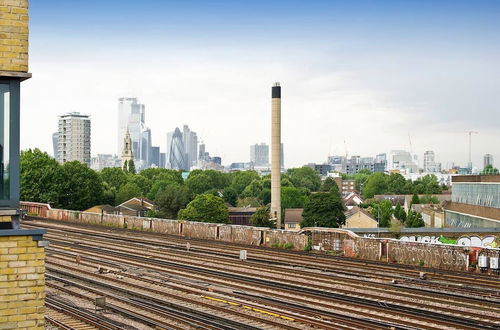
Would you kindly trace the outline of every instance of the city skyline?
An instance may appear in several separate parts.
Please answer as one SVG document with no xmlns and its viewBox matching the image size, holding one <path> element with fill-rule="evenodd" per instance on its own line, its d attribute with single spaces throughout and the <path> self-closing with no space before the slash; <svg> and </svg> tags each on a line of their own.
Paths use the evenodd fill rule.
<svg viewBox="0 0 500 330">
<path fill-rule="evenodd" d="M 211 7 L 202 2 L 180 3 L 149 1 L 139 4 L 126 1 L 121 5 L 99 2 L 100 11 L 91 15 L 80 15 L 92 9 L 92 1 L 58 6 L 57 0 L 31 4 L 30 70 L 34 72 L 34 78 L 26 82 L 22 95 L 22 128 L 25 133 L 21 137 L 21 147 L 52 151 L 51 133 L 55 131 L 54 118 L 61 113 L 76 111 L 92 115 L 92 156 L 117 150 L 116 127 L 109 127 L 116 115 L 116 99 L 123 96 L 138 97 L 147 107 L 153 142 L 164 141 L 165 133 L 186 123 L 201 135 L 213 154 L 221 156 L 225 164 L 247 160 L 248 146 L 258 141 L 270 143 L 268 86 L 277 79 L 284 86 L 283 103 L 282 141 L 287 145 L 287 167 L 295 167 L 311 162 L 323 162 L 328 155 L 344 155 L 347 148 L 349 155 L 368 155 L 395 150 L 411 150 L 421 158 L 425 150 L 433 150 L 441 164 L 452 162 L 466 166 L 468 159 L 468 130 L 480 131 L 473 138 L 473 164 L 482 167 L 484 154 L 496 155 L 495 146 L 500 144 L 500 135 L 494 124 L 500 120 L 496 97 L 500 85 L 499 42 L 495 32 L 500 27 L 499 4 L 480 0 L 473 5 L 463 2 L 381 2 L 377 4 L 361 1 L 356 4 L 316 1 L 307 4 L 281 2 L 238 4 L 223 1 Z M 178 19 L 192 13 L 197 12 L 188 20 Z M 58 32 L 70 31 L 71 39 Z M 132 16 L 135 25 L 125 24 Z M 53 90 L 59 91 L 55 99 Z"/>
</svg>

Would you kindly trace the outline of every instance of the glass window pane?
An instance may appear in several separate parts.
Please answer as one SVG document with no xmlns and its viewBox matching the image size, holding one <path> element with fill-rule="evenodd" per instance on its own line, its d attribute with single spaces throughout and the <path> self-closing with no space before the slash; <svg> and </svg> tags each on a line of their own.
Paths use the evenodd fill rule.
<svg viewBox="0 0 500 330">
<path fill-rule="evenodd" d="M 10 196 L 9 171 L 10 137 L 10 93 L 8 84 L 0 84 L 0 200 L 8 200 Z"/>
</svg>

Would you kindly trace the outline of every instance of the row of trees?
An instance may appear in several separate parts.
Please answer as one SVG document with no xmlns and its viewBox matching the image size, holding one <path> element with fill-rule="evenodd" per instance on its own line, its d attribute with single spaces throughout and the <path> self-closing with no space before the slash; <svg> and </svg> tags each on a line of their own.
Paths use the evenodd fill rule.
<svg viewBox="0 0 500 330">
<path fill-rule="evenodd" d="M 379 172 L 373 173 L 368 170 L 363 170 L 354 175 L 345 175 L 343 179 L 354 179 L 356 182 L 356 189 L 366 198 L 371 198 L 376 195 L 387 194 L 441 194 L 444 189 L 446 189 L 446 186 L 440 185 L 436 176 L 431 174 L 421 177 L 414 181 L 405 179 L 400 173 L 391 173 L 390 175 Z"/>
<path fill-rule="evenodd" d="M 133 162 L 129 162 L 122 168 L 107 168 L 97 172 L 78 162 L 68 162 L 61 165 L 46 153 L 36 149 L 23 151 L 21 155 L 21 198 L 25 200 L 49 203 L 54 207 L 76 210 L 84 210 L 96 205 L 106 204 L 117 205 L 133 197 L 144 196 L 154 201 L 157 207 L 156 211 L 149 215 L 165 218 L 197 220 L 203 220 L 211 222 L 228 222 L 226 203 L 235 206 L 265 207 L 271 201 L 271 175 L 260 177 L 255 171 L 247 171 L 224 173 L 212 170 L 192 170 L 187 179 L 183 179 L 181 171 L 158 168 L 149 168 L 136 173 Z M 283 210 L 287 208 L 304 208 L 309 201 L 309 195 L 320 190 L 324 192 L 331 189 L 331 179 L 323 187 L 318 173 L 309 167 L 289 169 L 282 177 L 282 186 L 281 197 Z M 311 200 L 316 203 L 325 196 L 320 194 Z M 334 203 L 326 199 L 331 204 L 342 205 L 340 195 Z M 211 214 L 215 210 L 222 211 Z M 269 223 L 269 215 L 265 223 Z"/>
<path fill-rule="evenodd" d="M 255 171 L 241 171 L 226 173 L 210 170 L 192 170 L 187 179 L 183 179 L 181 171 L 157 168 L 149 168 L 136 173 L 133 161 L 129 162 L 122 168 L 107 168 L 97 172 L 78 162 L 68 162 L 62 165 L 46 153 L 36 149 L 23 151 L 21 155 L 21 198 L 24 200 L 49 203 L 54 207 L 75 210 L 84 210 L 96 205 L 106 204 L 117 205 L 133 197 L 147 197 L 155 202 L 156 210 L 148 215 L 164 218 L 192 220 L 225 223 L 229 222 L 227 204 L 240 207 L 251 206 L 259 209 L 252 219 L 254 225 L 273 227 L 272 223 L 267 206 L 271 198 L 271 175 L 260 177 Z M 338 227 L 345 223 L 344 206 L 337 186 L 333 178 L 328 178 L 322 183 L 319 173 L 308 167 L 290 169 L 282 175 L 281 182 L 282 186 L 281 193 L 282 217 L 286 208 L 304 208 L 302 226 Z M 363 195 L 368 198 L 378 194 L 404 194 L 408 193 L 431 194 L 440 194 L 443 188 L 439 185 L 435 176 L 426 176 L 414 182 L 405 179 L 399 174 L 372 173 L 363 171 L 353 176 Z M 381 227 L 389 226 L 392 214 L 410 227 L 420 223 L 417 214 L 401 214 L 398 208 L 394 209 L 385 202 L 368 204 L 371 212 L 379 219 Z"/>
</svg>

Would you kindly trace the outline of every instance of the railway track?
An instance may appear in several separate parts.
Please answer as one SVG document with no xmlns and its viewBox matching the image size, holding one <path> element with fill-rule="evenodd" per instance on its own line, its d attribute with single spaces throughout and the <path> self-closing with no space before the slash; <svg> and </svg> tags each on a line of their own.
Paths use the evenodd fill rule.
<svg viewBox="0 0 500 330">
<path fill-rule="evenodd" d="M 500 325 L 500 305 L 492 293 L 496 279 L 481 277 L 477 285 L 477 295 L 469 295 L 459 290 L 470 277 L 438 272 L 434 273 L 441 286 L 447 278 L 449 295 L 444 292 L 433 293 L 428 281 L 420 287 L 412 288 L 416 270 L 377 263 L 374 271 L 366 270 L 363 262 L 285 252 L 270 251 L 260 248 L 245 247 L 252 257 L 246 262 L 236 262 L 237 252 L 243 247 L 232 244 L 224 245 L 205 242 L 191 241 L 190 253 L 186 253 L 186 239 L 141 232 L 133 232 L 134 237 L 128 236 L 129 232 L 121 230 L 106 230 L 99 228 L 65 226 L 37 222 L 32 224 L 50 227 L 48 236 L 52 243 L 47 250 L 47 268 L 50 274 L 78 277 L 78 270 L 67 271 L 71 266 L 62 267 L 52 260 L 61 259 L 68 263 L 74 260 L 76 254 L 80 255 L 86 267 L 102 267 L 115 268 L 111 273 L 157 288 L 166 283 L 183 289 L 185 294 L 202 296 L 217 302 L 226 310 L 232 306 L 253 310 L 260 309 L 274 315 L 280 315 L 293 319 L 295 323 L 322 328 L 388 328 L 392 327 L 411 328 L 427 327 L 472 329 L 483 328 L 497 329 Z M 438 313 L 431 306 L 421 306 L 417 303 L 409 304 L 405 300 L 420 295 L 425 295 L 436 304 L 442 304 Z M 332 289 L 334 285 L 349 285 L 360 290 L 366 288 L 367 292 L 363 297 L 338 288 Z M 132 267 L 142 268 L 149 271 L 137 276 L 119 272 Z M 484 315 L 474 315 L 481 310 L 481 305 L 493 314 L 489 319 Z M 445 307 L 453 301 L 464 310 L 454 312 L 452 307 Z M 281 272 L 287 272 L 289 277 L 283 276 L 283 280 L 271 280 Z M 306 277 L 315 277 L 316 285 L 306 284 Z M 258 277 L 249 273 L 259 267 L 263 270 Z M 402 297 L 384 297 L 392 291 L 397 292 Z M 211 285 L 211 294 L 207 294 L 207 285 Z M 90 280 L 91 272 L 82 276 Z M 220 290 L 225 285 L 233 290 Z M 388 281 L 398 279 L 396 284 Z M 362 277 L 357 280 L 353 277 L 357 275 Z M 305 256 L 296 261 L 298 255 Z M 99 246 L 107 246 L 106 250 Z"/>
<path fill-rule="evenodd" d="M 110 330 L 118 330 L 123 329 L 123 324 L 116 323 L 96 314 L 83 310 L 65 302 L 51 297 L 46 297 L 45 304 L 47 309 L 46 316 L 46 321 L 51 324 L 64 329 L 85 330 L 95 329 Z"/>
</svg>

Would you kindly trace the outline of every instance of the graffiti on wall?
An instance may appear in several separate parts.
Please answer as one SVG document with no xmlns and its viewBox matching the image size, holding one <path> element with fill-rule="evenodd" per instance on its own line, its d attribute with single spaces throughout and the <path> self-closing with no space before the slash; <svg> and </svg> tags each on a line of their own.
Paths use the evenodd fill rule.
<svg viewBox="0 0 500 330">
<path fill-rule="evenodd" d="M 424 248 L 421 246 L 406 242 L 397 241 L 388 244 L 388 256 L 389 260 L 396 261 L 399 263 L 414 265 L 415 264 L 419 264 L 431 267 L 454 270 L 463 270 L 467 268 L 469 259 L 467 250 L 463 248 L 441 244 L 442 245 L 429 245 Z"/>
<path fill-rule="evenodd" d="M 413 242 L 428 243 L 437 244 L 441 244 L 443 243 L 439 241 L 440 236 L 404 236 L 400 238 L 400 241 L 407 242 Z"/>
<path fill-rule="evenodd" d="M 496 237 L 494 236 L 487 236 L 482 238 L 478 236 L 463 236 L 458 239 L 457 244 L 458 245 L 466 246 L 481 247 L 486 247 L 495 248 L 499 247 L 499 242 L 498 242 Z"/>
</svg>

